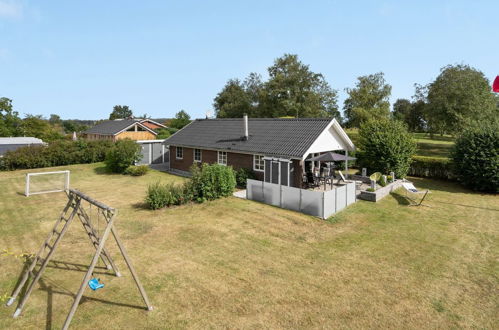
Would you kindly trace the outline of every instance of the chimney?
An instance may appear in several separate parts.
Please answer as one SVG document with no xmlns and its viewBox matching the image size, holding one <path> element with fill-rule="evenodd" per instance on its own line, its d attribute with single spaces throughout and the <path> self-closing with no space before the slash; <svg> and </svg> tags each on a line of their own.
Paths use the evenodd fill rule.
<svg viewBox="0 0 499 330">
<path fill-rule="evenodd" d="M 247 141 L 249 137 L 248 128 L 248 118 L 247 114 L 244 114 L 243 118 L 244 120 L 244 140 Z"/>
</svg>

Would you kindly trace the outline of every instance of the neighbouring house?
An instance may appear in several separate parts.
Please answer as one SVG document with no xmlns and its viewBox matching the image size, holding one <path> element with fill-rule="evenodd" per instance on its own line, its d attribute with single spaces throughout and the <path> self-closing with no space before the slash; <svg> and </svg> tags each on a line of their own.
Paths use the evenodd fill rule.
<svg viewBox="0 0 499 330">
<path fill-rule="evenodd" d="M 164 128 L 165 126 L 149 119 L 121 119 L 119 120 L 112 120 L 104 121 L 85 131 L 83 133 L 84 138 L 91 140 L 111 140 L 115 141 L 127 138 L 134 140 L 152 140 L 156 139 L 157 134 L 154 130 L 158 128 Z"/>
<path fill-rule="evenodd" d="M 37 138 L 31 137 L 2 137 L 0 140 L 0 158 L 8 151 L 13 151 L 19 148 L 34 145 L 47 145 L 42 140 Z"/>
<path fill-rule="evenodd" d="M 339 150 L 352 151 L 356 149 L 351 140 L 335 119 L 250 119 L 246 117 L 237 119 L 199 119 L 192 122 L 164 141 L 169 147 L 169 167 L 174 172 L 187 172 L 194 163 L 215 163 L 231 166 L 235 169 L 244 168 L 254 171 L 258 180 L 296 187 L 301 187 L 303 182 L 303 176 L 307 167 L 319 166 L 319 164 L 306 160 L 324 152 Z"/>
</svg>

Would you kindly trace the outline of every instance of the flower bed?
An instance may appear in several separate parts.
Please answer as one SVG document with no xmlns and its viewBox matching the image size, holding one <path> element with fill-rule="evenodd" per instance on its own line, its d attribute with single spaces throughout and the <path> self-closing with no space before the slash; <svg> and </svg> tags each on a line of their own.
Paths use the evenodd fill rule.
<svg viewBox="0 0 499 330">
<path fill-rule="evenodd" d="M 380 188 L 373 192 L 362 190 L 358 198 L 364 200 L 369 201 L 376 202 L 387 196 L 391 192 L 401 187 L 403 182 L 403 180 L 397 180 L 394 182 L 390 183 L 384 187 L 380 187 Z"/>
</svg>

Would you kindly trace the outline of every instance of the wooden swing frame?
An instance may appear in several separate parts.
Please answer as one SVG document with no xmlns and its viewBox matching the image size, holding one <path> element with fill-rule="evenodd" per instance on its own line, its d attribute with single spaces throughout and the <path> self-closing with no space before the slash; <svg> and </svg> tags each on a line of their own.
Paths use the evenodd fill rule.
<svg viewBox="0 0 499 330">
<path fill-rule="evenodd" d="M 117 210 L 91 198 L 83 193 L 73 189 L 66 190 L 68 201 L 55 225 L 37 253 L 32 260 L 30 265 L 25 271 L 21 279 L 7 303 L 8 306 L 12 305 L 29 279 L 32 279 L 28 286 L 17 307 L 13 317 L 19 316 L 35 286 L 40 279 L 61 240 L 71 224 L 75 216 L 79 218 L 90 240 L 96 251 L 85 275 L 63 326 L 63 330 L 68 329 L 71 321 L 77 309 L 84 292 L 100 257 L 108 270 L 112 270 L 117 277 L 122 276 L 109 253 L 105 248 L 105 243 L 111 233 L 113 236 L 129 270 L 144 301 L 147 310 L 152 310 L 153 308 L 132 264 L 124 246 L 121 241 L 116 230 L 113 225 L 117 215 Z M 106 227 L 101 237 L 92 224 L 91 219 L 82 206 L 82 200 L 98 208 L 97 212 L 101 212 L 106 223 Z M 41 262 L 39 270 L 35 273 L 34 269 Z"/>
</svg>

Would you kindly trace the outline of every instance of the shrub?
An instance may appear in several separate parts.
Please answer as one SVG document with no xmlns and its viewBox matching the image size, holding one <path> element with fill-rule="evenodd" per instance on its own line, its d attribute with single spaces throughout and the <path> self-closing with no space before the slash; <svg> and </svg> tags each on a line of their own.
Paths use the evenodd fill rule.
<svg viewBox="0 0 499 330">
<path fill-rule="evenodd" d="M 234 172 L 231 167 L 215 164 L 210 165 L 203 163 L 200 167 L 194 164 L 191 168 L 191 173 L 192 175 L 190 187 L 192 193 L 193 199 L 199 202 L 202 202 L 206 200 L 213 200 L 222 197 L 226 197 L 231 195 L 236 185 L 236 181 Z"/>
<path fill-rule="evenodd" d="M 412 162 L 409 170 L 408 175 L 420 177 L 425 177 L 439 179 L 444 179 L 448 180 L 454 178 L 453 170 L 452 169 L 453 167 L 451 159 L 445 158 L 435 157 L 413 156 Z"/>
<path fill-rule="evenodd" d="M 245 188 L 247 183 L 247 179 L 255 179 L 256 177 L 255 172 L 246 168 L 240 168 L 239 170 L 235 171 L 235 175 L 237 186 Z"/>
<path fill-rule="evenodd" d="M 184 196 L 184 185 L 176 185 L 172 183 L 168 183 L 164 184 L 157 182 L 149 185 L 145 201 L 149 208 L 154 210 L 159 209 L 165 207 L 169 207 L 173 205 L 178 205 L 183 204 L 187 201 Z"/>
<path fill-rule="evenodd" d="M 381 176 L 379 180 L 378 181 L 378 182 L 381 187 L 385 187 L 387 184 L 387 183 L 384 176 Z"/>
<path fill-rule="evenodd" d="M 118 173 L 122 173 L 131 165 L 141 159 L 140 148 L 139 144 L 129 139 L 124 139 L 116 142 L 112 148 L 107 152 L 105 162 L 107 167 L 113 172 Z"/>
<path fill-rule="evenodd" d="M 454 165 L 454 171 L 458 180 L 464 185 L 474 190 L 497 193 L 499 190 L 499 129 L 498 125 L 485 125 L 480 128 L 478 127 L 467 130 L 461 136 L 457 138 L 452 154 Z"/>
<path fill-rule="evenodd" d="M 359 133 L 359 152 L 357 152 L 357 160 L 360 167 L 366 167 L 371 173 L 378 171 L 384 173 L 394 172 L 397 177 L 405 177 L 408 172 L 412 157 L 416 150 L 416 144 L 414 140 L 407 130 L 406 126 L 400 121 L 384 119 L 373 119 L 362 124 Z"/>
<path fill-rule="evenodd" d="M 369 192 L 374 192 L 375 190 L 376 189 L 370 187 L 365 190 Z"/>
<path fill-rule="evenodd" d="M 113 144 L 111 141 L 79 141 L 61 140 L 50 143 L 48 146 L 29 146 L 20 148 L 14 151 L 7 152 L 0 160 L 0 170 L 6 170 L 27 169 L 66 165 L 99 162 L 104 160 L 106 152 L 110 149 Z"/>
<path fill-rule="evenodd" d="M 140 176 L 144 175 L 149 171 L 149 167 L 146 165 L 141 165 L 137 166 L 134 165 L 130 166 L 124 171 L 124 174 L 134 176 Z"/>
</svg>

